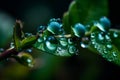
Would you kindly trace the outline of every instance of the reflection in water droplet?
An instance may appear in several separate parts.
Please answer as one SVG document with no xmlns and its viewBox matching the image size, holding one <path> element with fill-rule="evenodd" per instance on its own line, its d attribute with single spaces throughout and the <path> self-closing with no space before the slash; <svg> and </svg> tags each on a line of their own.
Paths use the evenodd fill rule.
<svg viewBox="0 0 120 80">
<path fill-rule="evenodd" d="M 64 47 L 66 47 L 68 43 L 66 38 L 60 38 L 60 40 L 59 40 L 61 45 Z"/>
<path fill-rule="evenodd" d="M 37 30 L 39 33 L 43 33 L 43 32 L 46 28 L 46 26 L 39 26 Z"/>
<path fill-rule="evenodd" d="M 110 40 L 110 36 L 106 35 L 105 34 L 105 38 L 108 40 Z"/>
<path fill-rule="evenodd" d="M 32 35 L 32 33 L 25 33 L 25 37 L 33 36 Z"/>
<path fill-rule="evenodd" d="M 117 38 L 118 37 L 118 33 L 114 32 L 113 34 L 114 38 Z"/>
<path fill-rule="evenodd" d="M 71 45 L 70 47 L 69 45 L 69 50 L 68 50 L 70 54 L 72 54 L 76 53 L 77 50 L 75 46 Z"/>
</svg>

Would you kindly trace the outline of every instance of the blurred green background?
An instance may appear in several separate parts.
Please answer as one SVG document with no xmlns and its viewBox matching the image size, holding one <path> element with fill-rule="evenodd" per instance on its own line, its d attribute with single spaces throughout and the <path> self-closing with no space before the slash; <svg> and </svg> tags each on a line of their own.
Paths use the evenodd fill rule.
<svg viewBox="0 0 120 80">
<path fill-rule="evenodd" d="M 48 54 L 44 54 L 35 50 L 30 54 L 35 58 L 36 63 L 34 68 L 29 68 L 18 63 L 14 60 L 12 59 L 8 59 L 4 61 L 0 62 L 0 80 L 119 80 L 120 67 L 107 61 L 100 56 L 96 54 L 91 54 L 88 50 L 87 54 L 84 49 L 83 52 L 81 52 L 80 56 L 64 57 L 55 56 Z M 16 19 L 22 20 L 24 24 L 24 29 L 23 27 L 24 32 L 31 32 L 35 34 L 36 31 L 38 26 L 43 25 L 47 25 L 49 19 L 54 18 L 62 18 L 64 12 L 68 10 L 69 3 L 73 0 L 18 0 L 0 0 L 0 47 L 5 47 L 9 46 L 9 42 L 11 41 L 13 32 L 13 26 L 15 22 Z M 120 16 L 118 10 L 119 6 L 119 2 L 115 1 L 109 0 L 109 17 L 111 21 L 112 25 L 112 28 L 114 25 L 114 28 L 119 28 L 120 22 Z"/>
</svg>

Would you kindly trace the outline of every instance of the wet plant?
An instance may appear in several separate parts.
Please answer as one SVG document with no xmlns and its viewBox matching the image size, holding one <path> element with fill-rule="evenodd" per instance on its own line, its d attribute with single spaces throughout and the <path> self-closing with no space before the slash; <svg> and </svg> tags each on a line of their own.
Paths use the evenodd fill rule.
<svg viewBox="0 0 120 80">
<path fill-rule="evenodd" d="M 31 67 L 33 67 L 35 62 L 33 58 L 30 53 L 31 53 L 33 49 L 36 49 L 41 51 L 47 54 L 47 53 L 52 55 L 59 56 L 63 56 L 61 57 L 67 56 L 71 56 L 76 55 L 80 56 L 81 51 L 85 49 L 91 50 L 94 53 L 96 53 L 100 55 L 107 60 L 114 63 L 118 65 L 120 65 L 120 54 L 119 50 L 120 50 L 119 46 L 120 42 L 120 31 L 116 29 L 111 29 L 111 23 L 107 16 L 108 14 L 108 1 L 106 0 L 98 1 L 100 0 L 91 0 L 94 2 L 90 4 L 92 5 L 84 5 L 80 2 L 86 2 L 84 3 L 89 4 L 90 1 L 88 0 L 74 0 L 70 5 L 70 6 L 67 12 L 65 13 L 64 14 L 62 19 L 58 18 L 54 18 L 50 19 L 47 26 L 40 25 L 37 30 L 36 34 L 28 33 L 23 32 L 22 28 L 25 28 L 22 26 L 24 26 L 22 22 L 20 20 L 16 20 L 16 22 L 14 26 L 13 37 L 12 41 L 10 44 L 9 48 L 5 50 L 4 48 L 0 48 L 0 60 L 3 60 L 9 58 L 13 58 L 22 64 Z"/>
</svg>

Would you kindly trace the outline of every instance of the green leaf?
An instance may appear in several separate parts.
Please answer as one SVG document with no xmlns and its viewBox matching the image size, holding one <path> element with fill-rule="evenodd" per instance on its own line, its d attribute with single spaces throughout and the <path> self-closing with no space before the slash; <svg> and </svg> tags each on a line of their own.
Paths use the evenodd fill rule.
<svg viewBox="0 0 120 80">
<path fill-rule="evenodd" d="M 28 37 L 27 37 L 22 40 L 21 43 L 21 48 L 26 48 L 30 47 L 36 42 L 37 38 L 37 36 L 33 35 Z"/>
<path fill-rule="evenodd" d="M 71 28 L 70 30 L 71 26 L 72 26 L 77 23 L 81 23 L 85 25 L 86 25 L 94 21 L 99 19 L 99 18 L 103 16 L 107 16 L 108 14 L 108 0 L 76 0 L 72 2 L 71 3 L 68 10 L 63 16 L 63 22 L 64 26 L 62 26 L 66 29 L 64 30 L 68 32 L 66 33 L 70 33 L 71 32 Z"/>
<path fill-rule="evenodd" d="M 103 57 L 109 61 L 114 63 L 120 65 L 120 46 L 119 48 L 120 42 L 120 31 L 112 29 L 107 33 L 105 33 L 100 31 L 92 32 L 91 35 L 91 48 L 93 48 L 93 50 L 97 51 L 101 56 L 102 54 L 102 58 Z"/>
<path fill-rule="evenodd" d="M 23 37 L 23 34 L 22 29 L 23 25 L 22 25 L 21 21 L 16 21 L 16 23 L 14 27 L 13 38 L 16 50 L 19 51 L 21 47 L 21 41 Z"/>
</svg>

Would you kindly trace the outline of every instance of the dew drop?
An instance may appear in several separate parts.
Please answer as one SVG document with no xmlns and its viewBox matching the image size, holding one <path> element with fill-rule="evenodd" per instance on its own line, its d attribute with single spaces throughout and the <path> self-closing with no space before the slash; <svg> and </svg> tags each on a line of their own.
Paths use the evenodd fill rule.
<svg viewBox="0 0 120 80">
<path fill-rule="evenodd" d="M 105 46 L 109 49 L 112 49 L 112 45 L 109 43 Z"/>
<path fill-rule="evenodd" d="M 25 37 L 33 36 L 32 35 L 32 33 L 25 33 Z"/>
<path fill-rule="evenodd" d="M 68 43 L 66 38 L 60 38 L 60 40 L 59 40 L 61 45 L 64 47 L 65 47 L 69 44 Z"/>
<path fill-rule="evenodd" d="M 95 38 L 95 33 L 91 33 L 91 38 Z"/>
<path fill-rule="evenodd" d="M 113 34 L 114 39 L 115 38 L 119 37 L 118 36 L 118 35 L 115 31 Z"/>
<path fill-rule="evenodd" d="M 113 56 L 116 57 L 117 56 L 116 52 L 112 52 Z"/>
<path fill-rule="evenodd" d="M 104 40 L 104 36 L 103 38 L 102 34 L 98 34 L 98 38 L 100 41 Z"/>
<path fill-rule="evenodd" d="M 100 23 L 103 25 L 104 29 L 108 30 L 110 28 L 111 24 L 110 20 L 106 17 L 102 17 L 101 19 L 100 17 Z"/>
<path fill-rule="evenodd" d="M 32 49 L 27 49 L 26 52 L 31 53 L 32 51 Z"/>
<path fill-rule="evenodd" d="M 77 50 L 75 46 L 71 45 L 71 47 L 70 45 L 68 50 L 70 54 L 72 54 L 76 53 Z"/>
<path fill-rule="evenodd" d="M 53 34 L 60 34 L 62 30 L 62 24 L 54 20 L 51 20 L 49 24 L 48 25 L 47 30 Z"/>
<path fill-rule="evenodd" d="M 68 41 L 69 44 L 73 44 L 73 42 L 71 38 L 69 38 Z"/>
<path fill-rule="evenodd" d="M 75 36 L 79 37 L 83 37 L 85 33 L 85 26 L 79 23 L 78 23 L 73 26 L 75 27 L 72 27 L 72 29 L 74 33 Z"/>
<path fill-rule="evenodd" d="M 39 26 L 37 30 L 39 33 L 43 33 L 43 32 L 46 28 L 46 26 Z"/>
<path fill-rule="evenodd" d="M 45 43 L 46 47 L 48 50 L 55 51 L 57 47 L 57 39 L 56 41 L 55 37 L 51 36 L 49 37 L 48 37 L 47 41 Z"/>
<path fill-rule="evenodd" d="M 39 43 L 43 42 L 43 38 L 39 37 L 41 38 L 37 38 L 39 39 L 37 40 Z"/>
<path fill-rule="evenodd" d="M 3 52 L 5 50 L 2 48 L 0 48 L 0 52 Z"/>
<path fill-rule="evenodd" d="M 14 47 L 14 42 L 11 42 L 10 44 L 10 48 L 14 48 L 15 46 Z"/>
<path fill-rule="evenodd" d="M 81 43 L 81 47 L 84 48 L 88 48 L 88 44 L 86 44 L 82 42 Z"/>
</svg>

